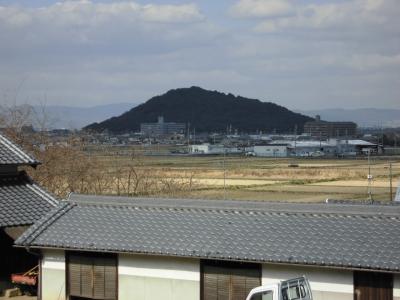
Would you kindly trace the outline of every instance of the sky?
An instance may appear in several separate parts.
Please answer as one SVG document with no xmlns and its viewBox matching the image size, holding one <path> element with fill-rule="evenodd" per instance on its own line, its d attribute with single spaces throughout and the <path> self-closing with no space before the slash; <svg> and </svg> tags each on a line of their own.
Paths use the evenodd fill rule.
<svg viewBox="0 0 400 300">
<path fill-rule="evenodd" d="M 0 104 L 12 102 L 47 105 L 90 106 L 126 102 L 138 104 L 174 88 L 196 86 L 276 103 L 292 109 L 306 110 L 332 108 L 400 108 L 400 0 L 213 0 L 191 1 L 177 0 L 97 1 L 93 0 L 65 1 L 0 0 Z"/>
</svg>

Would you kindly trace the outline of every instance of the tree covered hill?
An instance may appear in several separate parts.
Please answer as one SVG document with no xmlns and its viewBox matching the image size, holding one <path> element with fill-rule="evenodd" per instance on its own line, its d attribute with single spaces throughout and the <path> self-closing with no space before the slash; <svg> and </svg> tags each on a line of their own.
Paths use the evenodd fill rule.
<svg viewBox="0 0 400 300">
<path fill-rule="evenodd" d="M 199 87 L 173 89 L 162 95 L 156 96 L 142 104 L 135 107 L 119 116 L 113 117 L 99 123 L 94 123 L 87 126 L 83 129 L 98 131 L 108 130 L 114 132 L 118 132 L 139 131 L 141 123 L 152 122 L 157 122 L 157 116 L 164 116 L 165 122 L 171 122 L 190 123 L 190 128 L 195 128 L 197 132 L 225 132 L 228 126 L 237 129 L 241 132 L 254 132 L 260 130 L 266 132 L 276 131 L 277 132 L 293 132 L 296 124 L 298 128 L 298 133 L 302 131 L 304 123 L 313 119 L 298 113 L 293 112 L 283 107 L 273 103 L 261 101 L 219 92 L 206 90 Z"/>
</svg>

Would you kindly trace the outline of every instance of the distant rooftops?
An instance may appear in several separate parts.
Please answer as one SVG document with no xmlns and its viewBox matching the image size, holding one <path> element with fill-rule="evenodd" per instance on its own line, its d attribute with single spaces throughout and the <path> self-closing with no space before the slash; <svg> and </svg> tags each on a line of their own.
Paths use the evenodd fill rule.
<svg viewBox="0 0 400 300">
<path fill-rule="evenodd" d="M 268 202 L 178 199 L 156 199 L 74 195 L 68 200 L 61 203 L 27 231 L 16 241 L 16 245 L 37 248 L 53 248 L 108 252 L 121 252 L 240 261 L 277 263 L 326 266 L 341 268 L 382 270 L 400 272 L 400 205 L 325 204 L 272 203 Z"/>
<path fill-rule="evenodd" d="M 29 165 L 35 167 L 41 163 L 34 158 L 34 157 L 29 155 L 12 142 L 4 135 L 0 133 L 0 165 Z"/>
</svg>

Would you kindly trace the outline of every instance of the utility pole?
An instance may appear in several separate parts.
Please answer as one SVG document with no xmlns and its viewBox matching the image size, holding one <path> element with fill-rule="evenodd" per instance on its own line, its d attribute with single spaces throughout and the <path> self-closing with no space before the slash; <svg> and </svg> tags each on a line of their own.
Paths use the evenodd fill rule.
<svg viewBox="0 0 400 300">
<path fill-rule="evenodd" d="M 373 203 L 372 192 L 372 182 L 373 176 L 371 174 L 370 156 L 370 149 L 368 149 L 368 177 L 367 175 L 368 182 L 368 200 L 372 203 Z"/>
<path fill-rule="evenodd" d="M 226 158 L 226 150 L 224 145 L 223 159 L 223 163 L 224 175 L 224 183 L 223 181 L 224 185 L 224 190 L 223 199 L 226 200 L 226 160 L 225 162 Z"/>
<path fill-rule="evenodd" d="M 188 149 L 189 152 L 190 150 L 190 123 L 188 123 L 187 139 Z"/>
<path fill-rule="evenodd" d="M 320 149 L 322 147 L 322 143 L 321 138 L 322 133 L 320 130 L 319 135 Z"/>
<path fill-rule="evenodd" d="M 392 182 L 392 164 L 390 161 L 389 166 L 389 172 L 390 188 L 390 199 L 391 203 L 393 201 L 393 197 Z"/>
<path fill-rule="evenodd" d="M 294 146 L 294 150 L 295 156 L 296 158 L 297 148 L 296 150 L 297 146 L 297 123 L 295 126 L 295 133 Z"/>
</svg>

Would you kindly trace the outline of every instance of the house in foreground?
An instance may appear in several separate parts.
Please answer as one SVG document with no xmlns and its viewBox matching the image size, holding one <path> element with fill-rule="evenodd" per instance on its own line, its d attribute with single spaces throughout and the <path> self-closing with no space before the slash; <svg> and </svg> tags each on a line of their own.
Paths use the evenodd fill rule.
<svg viewBox="0 0 400 300">
<path fill-rule="evenodd" d="M 0 297 L 4 290 L 13 286 L 10 279 L 12 273 L 24 272 L 38 264 L 38 257 L 29 253 L 23 249 L 18 249 L 13 246 L 15 240 L 30 226 L 57 205 L 58 201 L 54 197 L 44 190 L 33 181 L 22 168 L 32 167 L 34 168 L 40 163 L 33 157 L 29 155 L 17 146 L 9 139 L 0 133 L 0 253 Z"/>
<path fill-rule="evenodd" d="M 400 206 L 394 205 L 269 203 L 265 202 L 239 201 L 172 199 L 149 199 L 72 195 L 67 201 L 63 201 L 29 229 L 16 241 L 16 245 L 41 255 L 41 295 L 43 300 L 63 299 L 76 300 L 88 299 L 151 300 L 158 299 L 179 300 L 244 299 L 251 288 L 274 281 L 304 275 L 309 277 L 315 300 L 333 300 L 400 299 Z"/>
</svg>

